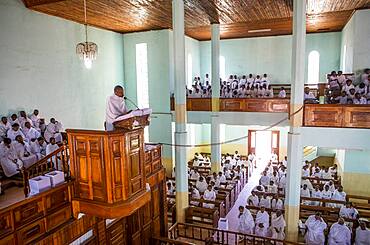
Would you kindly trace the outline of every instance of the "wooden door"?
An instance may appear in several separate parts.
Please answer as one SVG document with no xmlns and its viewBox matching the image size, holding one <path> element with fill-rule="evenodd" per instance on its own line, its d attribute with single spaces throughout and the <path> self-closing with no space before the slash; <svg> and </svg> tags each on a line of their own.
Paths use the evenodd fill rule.
<svg viewBox="0 0 370 245">
<path fill-rule="evenodd" d="M 256 130 L 248 130 L 248 154 L 253 153 L 255 153 L 256 147 Z"/>
</svg>

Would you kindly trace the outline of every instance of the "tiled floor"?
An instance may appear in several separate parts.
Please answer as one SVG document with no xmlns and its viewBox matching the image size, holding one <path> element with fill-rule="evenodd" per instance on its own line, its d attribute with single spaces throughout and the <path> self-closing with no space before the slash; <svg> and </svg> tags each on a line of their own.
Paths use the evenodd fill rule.
<svg viewBox="0 0 370 245">
<path fill-rule="evenodd" d="M 239 209 L 238 211 L 239 206 L 245 206 L 247 203 L 247 199 L 250 194 L 251 194 L 251 190 L 257 185 L 258 185 L 259 179 L 261 175 L 260 174 L 264 168 L 266 164 L 261 163 L 256 165 L 258 167 L 253 169 L 252 176 L 248 179 L 248 183 L 246 184 L 241 192 L 238 197 L 233 207 L 229 212 L 226 217 L 228 219 L 229 225 L 229 230 L 234 231 L 238 231 L 238 219 L 237 217 L 239 213 Z"/>
</svg>

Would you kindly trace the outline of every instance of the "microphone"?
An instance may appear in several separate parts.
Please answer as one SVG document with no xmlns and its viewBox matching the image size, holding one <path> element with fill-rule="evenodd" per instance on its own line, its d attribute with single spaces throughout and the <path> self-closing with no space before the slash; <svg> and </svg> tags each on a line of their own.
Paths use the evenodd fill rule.
<svg viewBox="0 0 370 245">
<path fill-rule="evenodd" d="M 136 109 L 140 110 L 140 108 L 130 99 L 125 96 L 126 97 L 122 97 L 126 100 L 127 100 L 136 107 Z"/>
</svg>

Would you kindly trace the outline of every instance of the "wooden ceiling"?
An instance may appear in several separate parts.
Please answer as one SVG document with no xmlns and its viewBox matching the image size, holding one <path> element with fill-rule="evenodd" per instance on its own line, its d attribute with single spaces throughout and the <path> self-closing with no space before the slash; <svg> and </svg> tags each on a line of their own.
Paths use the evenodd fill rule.
<svg viewBox="0 0 370 245">
<path fill-rule="evenodd" d="M 221 39 L 279 35 L 292 34 L 292 0 L 185 0 L 185 20 L 186 34 L 198 40 L 209 40 L 211 36 L 210 29 L 210 23 L 221 23 Z M 88 24 L 93 26 L 122 33 L 172 28 L 171 0 L 87 0 Z M 309 33 L 317 32 L 340 31 L 356 9 L 370 8 L 370 0 L 307 0 L 307 29 Z M 81 23 L 84 21 L 83 6 L 83 0 L 23 0 L 24 4 L 30 9 Z M 262 29 L 271 29 L 271 31 L 259 32 L 253 32 Z"/>
</svg>

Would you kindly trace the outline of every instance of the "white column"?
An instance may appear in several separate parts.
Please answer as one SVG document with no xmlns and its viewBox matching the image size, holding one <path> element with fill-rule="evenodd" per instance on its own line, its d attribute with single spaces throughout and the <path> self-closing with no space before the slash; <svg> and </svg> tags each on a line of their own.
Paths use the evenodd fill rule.
<svg viewBox="0 0 370 245">
<path fill-rule="evenodd" d="M 211 75 L 212 83 L 212 103 L 211 126 L 211 142 L 216 143 L 220 142 L 220 124 L 218 120 L 219 105 L 220 91 L 220 73 L 219 69 L 220 67 L 219 63 L 220 51 L 220 24 L 211 24 L 211 53 L 212 77 Z M 221 169 L 221 145 L 211 145 L 211 164 L 213 172 L 219 172 Z"/>
<path fill-rule="evenodd" d="M 301 131 L 303 111 L 302 109 L 300 112 L 290 118 L 290 129 L 288 135 L 288 161 L 287 180 L 285 206 L 285 219 L 287 222 L 287 239 L 291 241 L 297 240 L 298 236 L 299 204 L 300 206 L 300 192 L 301 172 L 303 157 L 303 149 L 301 141 Z M 293 0 L 293 27 L 292 50 L 292 63 L 291 86 L 291 95 L 290 114 L 294 113 L 303 106 L 304 81 L 305 75 L 305 50 L 306 28 L 306 1 L 300 0 Z"/>
<path fill-rule="evenodd" d="M 175 144 L 180 145 L 187 144 L 187 138 L 186 125 L 187 121 L 186 114 L 186 94 L 185 87 L 186 83 L 185 68 L 185 45 L 184 22 L 184 4 L 183 0 L 172 0 L 173 22 L 174 57 L 175 79 Z M 178 222 L 185 222 L 185 210 L 188 206 L 188 180 L 187 171 L 186 152 L 186 148 L 176 146 L 175 149 L 176 184 L 176 212 Z"/>
</svg>

